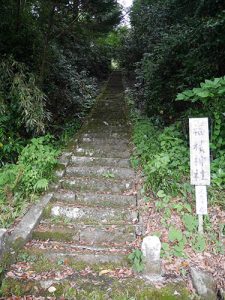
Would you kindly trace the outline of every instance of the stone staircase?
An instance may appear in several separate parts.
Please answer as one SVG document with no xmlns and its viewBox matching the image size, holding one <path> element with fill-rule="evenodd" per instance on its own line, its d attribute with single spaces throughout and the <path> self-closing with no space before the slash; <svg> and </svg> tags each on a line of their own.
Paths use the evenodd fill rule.
<svg viewBox="0 0 225 300">
<path fill-rule="evenodd" d="M 129 159 L 131 154 L 130 133 L 130 126 L 126 117 L 127 113 L 123 93 L 123 87 L 120 73 L 116 72 L 111 75 L 102 97 L 98 99 L 87 122 L 80 132 L 75 142 L 70 145 L 70 151 L 61 157 L 60 162 L 64 167 L 57 172 L 60 178 L 55 188 L 53 199 L 45 210 L 43 218 L 33 233 L 32 240 L 28 242 L 19 256 L 17 264 L 14 264 L 8 273 L 3 286 L 3 290 L 6 295 L 16 295 L 15 285 L 18 289 L 17 293 L 22 294 L 50 295 L 56 293 L 59 285 L 67 280 L 70 288 L 87 290 L 93 279 L 86 279 L 86 288 L 79 284 L 78 273 L 94 267 L 98 275 L 103 270 L 127 267 L 127 256 L 133 247 L 136 237 L 136 227 L 138 223 L 137 198 L 135 188 L 135 173 L 130 164 Z M 55 275 L 47 276 L 53 272 L 55 268 Z M 102 284 L 102 276 L 98 282 Z M 64 287 L 62 294 L 66 292 Z M 94 282 L 98 276 L 96 274 Z M 108 289 L 108 284 L 104 284 Z M 66 275 L 62 275 L 63 271 Z"/>
</svg>

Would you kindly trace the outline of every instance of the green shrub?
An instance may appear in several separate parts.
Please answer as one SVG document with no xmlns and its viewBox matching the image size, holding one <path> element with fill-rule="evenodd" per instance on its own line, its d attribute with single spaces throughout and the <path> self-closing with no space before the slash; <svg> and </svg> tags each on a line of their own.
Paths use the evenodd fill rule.
<svg viewBox="0 0 225 300">
<path fill-rule="evenodd" d="M 49 181 L 51 177 L 53 167 L 57 164 L 57 156 L 59 155 L 59 151 L 55 149 L 52 143 L 52 137 L 48 135 L 46 136 L 32 139 L 30 144 L 23 149 L 19 157 L 17 164 L 6 165 L 0 169 L 0 201 L 1 205 L 0 214 L 0 227 L 8 227 L 24 210 L 28 203 L 35 199 L 35 195 L 47 189 Z"/>
<path fill-rule="evenodd" d="M 185 181 L 189 170 L 188 165 L 189 167 L 188 149 L 187 144 L 183 138 L 181 129 L 181 125 L 179 122 L 163 129 L 153 125 L 153 123 L 148 118 L 137 121 L 134 131 L 134 142 L 136 146 L 135 156 L 141 161 L 146 177 L 146 187 L 152 189 L 156 194 L 159 189 L 176 193 L 180 188 L 180 184 Z"/>
<path fill-rule="evenodd" d="M 225 128 L 225 118 L 224 114 L 225 110 L 225 105 L 224 101 L 225 93 L 225 77 L 221 77 L 210 80 L 205 80 L 205 82 L 201 83 L 200 87 L 191 89 L 178 94 L 176 100 L 189 102 L 196 103 L 202 106 L 202 110 L 198 109 L 192 110 L 187 112 L 186 115 L 193 116 L 208 116 L 210 120 L 210 140 L 211 158 L 211 162 L 212 184 L 218 188 L 224 188 L 225 184 Z"/>
</svg>

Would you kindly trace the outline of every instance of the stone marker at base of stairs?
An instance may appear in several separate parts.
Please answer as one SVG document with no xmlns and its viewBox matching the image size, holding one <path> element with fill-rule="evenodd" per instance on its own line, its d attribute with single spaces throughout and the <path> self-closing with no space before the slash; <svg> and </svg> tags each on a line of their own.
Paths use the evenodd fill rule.
<svg viewBox="0 0 225 300">
<path fill-rule="evenodd" d="M 161 263 L 160 259 L 161 243 L 158 237 L 156 236 L 148 236 L 143 239 L 143 240 L 141 248 L 143 255 L 144 270 L 143 271 L 143 277 L 150 280 L 159 279 L 161 276 Z"/>
<path fill-rule="evenodd" d="M 217 300 L 216 291 L 217 290 L 215 282 L 212 276 L 212 275 L 209 274 L 203 271 L 201 271 L 191 266 L 190 271 L 193 285 L 197 292 L 199 296 L 200 296 L 205 300 Z"/>
</svg>

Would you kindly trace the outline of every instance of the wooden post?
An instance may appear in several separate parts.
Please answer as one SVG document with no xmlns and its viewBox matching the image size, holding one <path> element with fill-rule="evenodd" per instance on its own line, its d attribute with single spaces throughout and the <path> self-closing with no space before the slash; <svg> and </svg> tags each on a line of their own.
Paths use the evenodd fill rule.
<svg viewBox="0 0 225 300">
<path fill-rule="evenodd" d="M 190 145 L 190 164 L 191 180 L 191 184 L 195 186 L 196 208 L 196 212 L 198 216 L 199 227 L 198 230 L 200 234 L 203 234 L 203 215 L 207 215 L 207 186 L 210 185 L 210 162 L 209 141 L 208 118 L 190 118 L 189 121 Z"/>
</svg>

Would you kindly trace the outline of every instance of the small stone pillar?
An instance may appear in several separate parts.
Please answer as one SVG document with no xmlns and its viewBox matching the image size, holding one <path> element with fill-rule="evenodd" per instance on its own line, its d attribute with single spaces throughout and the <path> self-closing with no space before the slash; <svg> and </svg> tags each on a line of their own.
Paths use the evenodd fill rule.
<svg viewBox="0 0 225 300">
<path fill-rule="evenodd" d="M 156 236 L 148 236 L 143 239 L 143 240 L 141 248 L 143 255 L 144 268 L 143 273 L 144 277 L 149 278 L 149 279 L 156 276 L 161 276 L 161 263 L 160 259 L 161 243 L 158 237 Z"/>
</svg>

